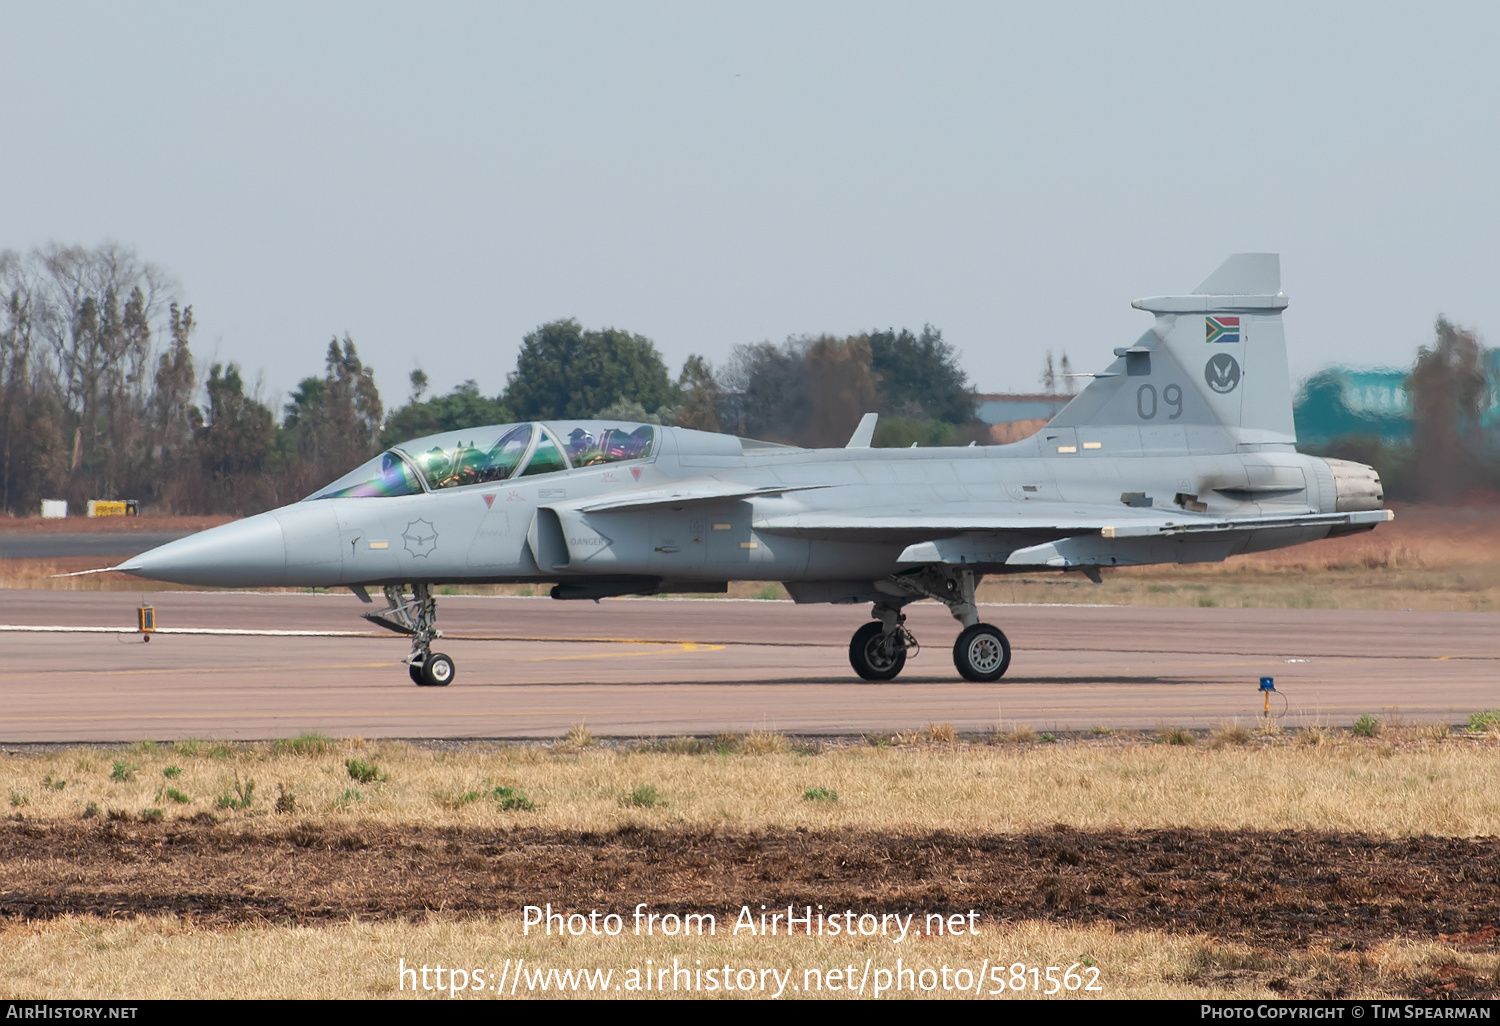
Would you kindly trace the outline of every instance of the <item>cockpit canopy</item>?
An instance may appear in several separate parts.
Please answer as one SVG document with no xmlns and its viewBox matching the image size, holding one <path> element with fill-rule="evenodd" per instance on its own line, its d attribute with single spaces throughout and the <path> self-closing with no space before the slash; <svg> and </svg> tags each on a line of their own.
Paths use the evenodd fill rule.
<svg viewBox="0 0 1500 1026">
<path fill-rule="evenodd" d="M 315 493 L 308 499 L 397 496 L 418 494 L 454 487 L 489 483 L 588 466 L 646 459 L 655 453 L 659 429 L 651 425 L 605 421 L 572 421 L 499 425 L 466 429 L 427 436 L 395 446 Z"/>
</svg>

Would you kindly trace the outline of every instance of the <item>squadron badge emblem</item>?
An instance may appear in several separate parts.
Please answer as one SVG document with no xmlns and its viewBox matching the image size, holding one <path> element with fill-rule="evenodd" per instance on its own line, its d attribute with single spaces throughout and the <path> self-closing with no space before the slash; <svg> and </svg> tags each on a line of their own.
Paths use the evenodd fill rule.
<svg viewBox="0 0 1500 1026">
<path fill-rule="evenodd" d="M 405 550 L 415 557 L 424 558 L 436 550 L 437 533 L 433 524 L 424 518 L 409 522 L 402 535 Z"/>
<path fill-rule="evenodd" d="M 1205 366 L 1205 381 L 1215 393 L 1224 394 L 1232 392 L 1240 382 L 1241 372 L 1238 362 L 1228 352 L 1220 352 L 1210 359 Z"/>
</svg>

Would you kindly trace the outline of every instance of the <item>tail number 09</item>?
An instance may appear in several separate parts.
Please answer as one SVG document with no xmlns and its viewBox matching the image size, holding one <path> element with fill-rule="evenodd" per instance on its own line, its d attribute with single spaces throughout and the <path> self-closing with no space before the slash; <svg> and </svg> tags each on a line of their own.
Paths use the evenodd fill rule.
<svg viewBox="0 0 1500 1026">
<path fill-rule="evenodd" d="M 1142 384 L 1137 392 L 1137 413 L 1142 420 L 1151 420 L 1156 418 L 1160 405 L 1165 405 L 1170 410 L 1166 419 L 1176 421 L 1183 413 L 1183 396 L 1181 387 L 1176 384 L 1169 384 L 1160 392 L 1160 403 L 1156 388 L 1150 384 Z"/>
</svg>

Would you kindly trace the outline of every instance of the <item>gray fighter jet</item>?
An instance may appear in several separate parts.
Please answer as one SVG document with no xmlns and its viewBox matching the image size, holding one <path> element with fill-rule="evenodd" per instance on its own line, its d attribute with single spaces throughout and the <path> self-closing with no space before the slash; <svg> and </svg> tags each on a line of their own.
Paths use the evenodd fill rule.
<svg viewBox="0 0 1500 1026">
<path fill-rule="evenodd" d="M 1190 294 L 1136 300 L 1155 322 L 1034 437 L 1007 446 L 871 449 L 876 415 L 868 414 L 843 449 L 807 449 L 679 428 L 599 420 L 496 425 L 429 436 L 396 446 L 302 501 L 155 548 L 116 568 L 147 579 L 224 587 L 345 586 L 369 603 L 368 588 L 382 588 L 388 607 L 365 617 L 412 638 L 409 673 L 418 685 L 447 686 L 456 677 L 454 660 L 431 647 L 439 637 L 435 585 L 546 581 L 556 600 L 725 589 L 729 580 L 780 581 L 798 603 L 870 603 L 873 619 L 854 632 L 848 653 L 862 678 L 887 681 L 900 674 L 913 643 L 902 607 L 921 598 L 939 600 L 965 626 L 952 651 L 957 671 L 969 681 L 997 681 L 1008 669 L 1011 648 L 1001 629 L 980 620 L 974 592 L 983 575 L 1075 570 L 1098 582 L 1102 567 L 1213 561 L 1363 530 L 1390 519 L 1376 472 L 1365 465 L 1300 455 L 1295 446 L 1278 256 L 1234 255 Z"/>
</svg>

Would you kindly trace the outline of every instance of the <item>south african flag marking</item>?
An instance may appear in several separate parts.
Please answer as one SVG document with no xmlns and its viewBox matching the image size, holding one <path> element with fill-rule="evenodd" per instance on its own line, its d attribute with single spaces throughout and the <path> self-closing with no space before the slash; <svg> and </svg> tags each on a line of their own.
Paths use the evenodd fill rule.
<svg viewBox="0 0 1500 1026">
<path fill-rule="evenodd" d="M 1206 332 L 1205 339 L 1207 343 L 1237 343 L 1241 342 L 1240 327 L 1240 316 L 1207 316 L 1205 326 Z"/>
</svg>

